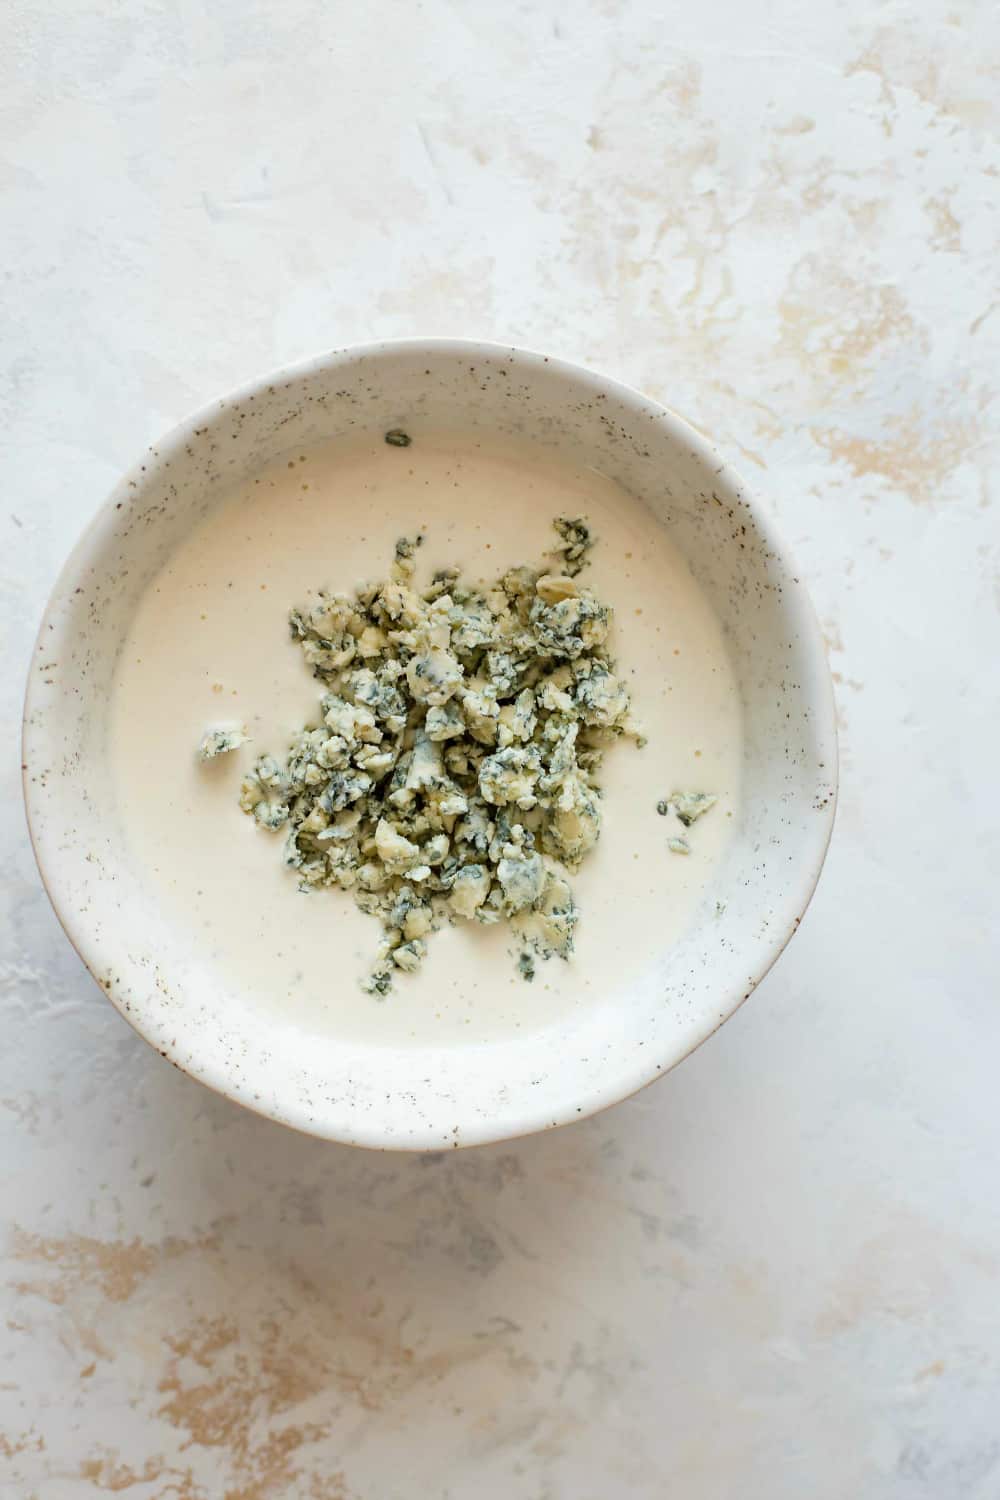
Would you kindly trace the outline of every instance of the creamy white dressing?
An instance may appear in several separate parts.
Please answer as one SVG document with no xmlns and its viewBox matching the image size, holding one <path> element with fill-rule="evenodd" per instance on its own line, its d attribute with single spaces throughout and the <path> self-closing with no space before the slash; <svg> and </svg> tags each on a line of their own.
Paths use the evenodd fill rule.
<svg viewBox="0 0 1000 1500">
<path fill-rule="evenodd" d="M 125 835 L 150 894 L 185 925 L 203 962 L 252 1006 L 273 1011 L 306 1030 L 371 1043 L 479 1041 L 531 1031 L 624 985 L 682 932 L 701 899 L 732 828 L 739 791 L 741 732 L 739 700 L 717 620 L 668 535 L 642 504 L 601 475 L 529 445 L 421 435 L 406 449 L 354 437 L 284 456 L 241 487 L 189 536 L 145 593 L 122 651 L 111 702 L 111 753 Z M 424 530 L 418 584 L 439 567 L 460 563 L 465 577 L 490 582 L 512 564 L 539 562 L 555 541 L 550 522 L 556 514 L 584 515 L 599 539 L 582 580 L 616 610 L 611 649 L 649 743 L 641 751 L 626 739 L 608 749 L 601 778 L 604 793 L 602 838 L 572 882 L 581 915 L 573 959 L 539 962 L 533 983 L 518 976 L 510 931 L 462 923 L 433 935 L 420 973 L 399 976 L 389 997 L 380 1001 L 360 988 L 379 939 L 379 926 L 338 889 L 302 893 L 282 860 L 283 836 L 264 833 L 238 809 L 238 782 L 260 752 L 283 758 L 293 731 L 316 719 L 322 685 L 311 676 L 288 632 L 287 611 L 323 586 L 340 591 L 386 576 L 397 536 Z M 686 831 L 655 807 L 675 789 L 715 792 L 720 802 L 686 834 L 691 855 L 670 853 L 668 838 Z M 245 723 L 253 743 L 203 764 L 195 753 L 206 728 Z"/>
</svg>

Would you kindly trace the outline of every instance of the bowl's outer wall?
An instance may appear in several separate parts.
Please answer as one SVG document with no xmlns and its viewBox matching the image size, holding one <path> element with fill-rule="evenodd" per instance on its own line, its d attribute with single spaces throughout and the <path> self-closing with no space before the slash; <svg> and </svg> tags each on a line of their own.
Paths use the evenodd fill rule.
<svg viewBox="0 0 1000 1500">
<path fill-rule="evenodd" d="M 818 877 L 831 830 L 836 790 L 836 747 L 832 694 L 821 635 L 805 592 L 756 504 L 710 445 L 682 420 L 622 386 L 563 362 L 496 346 L 446 341 L 409 341 L 326 355 L 246 388 L 189 419 L 147 454 L 104 505 L 66 564 L 43 621 L 28 687 L 25 723 L 25 788 L 31 831 L 44 880 L 67 933 L 114 1003 L 159 1052 L 214 1088 L 285 1123 L 326 1137 L 373 1146 L 424 1149 L 504 1138 L 578 1118 L 625 1097 L 681 1060 L 744 1000 L 795 929 Z M 531 438 L 594 465 L 641 498 L 679 546 L 722 620 L 743 702 L 745 733 L 741 820 L 709 903 L 690 933 L 625 995 L 528 1039 L 486 1046 L 379 1049 L 334 1045 L 252 1015 L 161 916 L 123 850 L 107 751 L 109 700 L 116 659 L 138 599 L 182 537 L 243 478 L 281 452 L 343 434 L 394 427 L 460 429 Z"/>
</svg>

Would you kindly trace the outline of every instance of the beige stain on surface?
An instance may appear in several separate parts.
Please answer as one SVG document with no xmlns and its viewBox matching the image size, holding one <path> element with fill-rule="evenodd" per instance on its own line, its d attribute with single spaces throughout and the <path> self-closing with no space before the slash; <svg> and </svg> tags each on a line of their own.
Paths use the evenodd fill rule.
<svg viewBox="0 0 1000 1500">
<path fill-rule="evenodd" d="M 101 1493 L 125 1493 L 138 1486 L 160 1485 L 154 1500 L 264 1500 L 288 1494 L 315 1500 L 358 1500 L 342 1473 L 329 1474 L 328 1455 L 345 1422 L 352 1431 L 359 1421 L 410 1420 L 439 1400 L 455 1400 L 466 1368 L 486 1365 L 485 1387 L 514 1390 L 538 1377 L 535 1362 L 513 1348 L 508 1325 L 455 1339 L 438 1348 L 408 1342 L 403 1332 L 407 1319 L 390 1316 L 381 1298 L 359 1289 L 353 1277 L 322 1287 L 283 1263 L 223 1251 L 217 1239 L 107 1242 L 79 1235 L 49 1237 L 17 1231 L 11 1246 L 14 1258 L 45 1273 L 15 1284 L 22 1294 L 40 1298 L 52 1308 L 60 1342 L 70 1351 L 86 1348 L 112 1364 L 137 1358 L 147 1367 L 137 1391 L 151 1429 L 157 1432 L 156 1451 L 138 1456 L 103 1445 L 77 1456 L 79 1479 Z M 82 1401 L 96 1402 L 96 1359 L 77 1374 Z M 41 1438 L 0 1439 L 0 1456 L 22 1452 Z M 204 1482 L 205 1465 L 215 1474 L 221 1462 L 225 1487 Z M 173 1445 L 162 1434 L 173 1429 Z"/>
<path fill-rule="evenodd" d="M 690 115 L 694 110 L 700 97 L 702 86 L 702 68 L 699 62 L 692 57 L 688 57 L 669 67 L 661 80 L 659 91 L 666 96 L 682 115 Z"/>
<path fill-rule="evenodd" d="M 245 1468 L 255 1454 L 254 1431 L 327 1389 L 331 1372 L 321 1350 L 289 1342 L 278 1323 L 268 1320 L 254 1335 L 244 1336 L 235 1324 L 219 1319 L 201 1319 L 180 1334 L 163 1336 L 168 1356 L 156 1389 L 166 1398 L 157 1412 L 183 1434 L 184 1446 L 225 1447 L 238 1465 Z M 288 1439 L 280 1451 L 286 1455 L 309 1440 L 325 1435 L 323 1426 L 294 1427 L 294 1441 Z M 275 1449 L 276 1434 L 269 1431 L 265 1444 Z"/>
<path fill-rule="evenodd" d="M 37 1433 L 32 1429 L 15 1437 L 0 1433 L 0 1457 L 10 1459 L 24 1453 L 45 1451 L 45 1442 L 41 1434 Z"/>
<path fill-rule="evenodd" d="M 11 1235 L 10 1254 L 15 1261 L 51 1269 L 51 1274 L 40 1279 L 14 1282 L 14 1289 L 23 1294 L 38 1296 L 53 1304 L 62 1305 L 83 1285 L 93 1285 L 108 1302 L 126 1302 L 159 1264 L 199 1249 L 211 1248 L 216 1242 L 211 1236 L 197 1241 L 169 1239 L 158 1245 L 147 1243 L 136 1237 L 129 1241 L 106 1241 L 79 1234 L 51 1237 L 30 1233 L 15 1225 Z"/>
<path fill-rule="evenodd" d="M 879 82 L 879 101 L 887 110 L 882 126 L 886 135 L 892 136 L 903 102 L 915 101 L 942 116 L 958 120 L 968 126 L 992 126 L 994 115 L 995 86 L 987 68 L 969 67 L 969 48 L 974 44 L 960 23 L 937 30 L 937 48 L 929 48 L 918 27 L 877 27 L 867 45 L 844 70 L 845 78 L 870 75 Z"/>
<path fill-rule="evenodd" d="M 797 115 L 790 119 L 783 125 L 774 127 L 774 134 L 795 136 L 811 133 L 815 128 L 816 121 L 809 116 Z"/>
<path fill-rule="evenodd" d="M 199 1318 L 181 1331 L 164 1337 L 166 1359 L 156 1387 L 162 1399 L 156 1415 L 177 1429 L 183 1449 L 219 1449 L 225 1453 L 235 1487 L 226 1491 L 226 1500 L 261 1500 L 302 1479 L 313 1458 L 308 1449 L 331 1438 L 339 1418 L 350 1412 L 352 1420 L 386 1413 L 419 1389 L 423 1396 L 468 1365 L 496 1356 L 497 1339 L 467 1340 L 440 1351 L 420 1354 L 401 1340 L 400 1331 L 385 1320 L 379 1303 L 366 1309 L 363 1300 L 338 1303 L 301 1277 L 291 1286 L 284 1284 L 279 1301 L 291 1296 L 297 1317 Z M 346 1494 L 342 1477 L 328 1494 L 335 1500 Z"/>
<path fill-rule="evenodd" d="M 16 1261 L 52 1268 L 54 1274 L 42 1280 L 28 1280 L 15 1283 L 16 1291 L 39 1297 L 61 1306 L 78 1286 L 87 1282 L 95 1283 L 108 1301 L 121 1302 L 132 1296 L 140 1282 L 150 1273 L 156 1261 L 156 1250 L 136 1238 L 127 1242 L 106 1242 L 87 1236 L 74 1234 L 61 1238 L 50 1238 L 16 1229 L 12 1237 L 11 1252 Z"/>
<path fill-rule="evenodd" d="M 931 223 L 932 232 L 929 241 L 930 247 L 937 251 L 953 253 L 961 251 L 961 225 L 953 211 L 949 200 L 944 195 L 928 199 L 924 206 Z"/>
<path fill-rule="evenodd" d="M 768 148 L 762 153 L 758 167 L 758 177 L 753 187 L 753 219 L 759 229 L 767 228 L 791 237 L 792 244 L 800 241 L 803 219 L 820 213 L 838 200 L 844 201 L 844 186 L 859 175 L 841 166 L 834 157 L 825 154 L 802 160 L 801 133 L 786 127 L 775 129 L 770 135 Z"/>
<path fill-rule="evenodd" d="M 811 377 L 824 376 L 833 384 L 859 385 L 885 355 L 895 349 L 926 353 L 928 346 L 927 334 L 917 327 L 897 286 L 890 282 L 872 283 L 852 277 L 839 264 L 814 256 L 806 256 L 794 269 L 787 290 L 778 305 L 781 328 L 776 352 L 802 365 Z"/>
<path fill-rule="evenodd" d="M 114 1494 L 122 1493 L 139 1484 L 150 1484 L 164 1477 L 169 1472 L 160 1458 L 149 1458 L 139 1470 L 121 1462 L 113 1452 L 107 1452 L 100 1456 L 85 1460 L 80 1466 L 79 1477 L 101 1491 Z M 186 1491 L 177 1488 L 176 1482 L 160 1493 L 170 1494 L 183 1500 L 192 1500 L 189 1484 Z"/>
<path fill-rule="evenodd" d="M 917 503 L 931 503 L 940 498 L 942 489 L 955 469 L 969 456 L 979 440 L 978 426 L 969 419 L 956 418 L 933 424 L 914 408 L 908 415 L 887 420 L 885 435 L 877 439 L 859 437 L 838 428 L 810 427 L 813 438 L 832 458 L 845 464 L 854 479 L 878 479 Z"/>
<path fill-rule="evenodd" d="M 934 102 L 937 86 L 937 66 L 929 56 L 913 60 L 913 64 L 904 59 L 889 64 L 883 55 L 890 47 L 895 51 L 896 36 L 891 30 L 881 30 L 873 40 L 844 70 L 846 78 L 867 74 L 877 79 L 880 86 L 880 102 L 895 111 L 897 105 L 896 88 L 905 88 L 925 102 Z M 892 124 L 888 123 L 887 133 L 892 134 Z"/>
<path fill-rule="evenodd" d="M 298 1430 L 288 1429 L 276 1442 L 264 1444 L 258 1474 L 246 1484 L 237 1478 L 235 1488 L 226 1480 L 221 1491 L 216 1482 L 202 1484 L 193 1475 L 191 1469 L 172 1466 L 159 1455 L 150 1458 L 137 1467 L 122 1461 L 116 1450 L 106 1449 L 80 1463 L 78 1473 L 81 1480 L 102 1494 L 123 1494 L 137 1486 L 158 1485 L 149 1500 L 271 1500 L 290 1495 L 306 1500 L 359 1500 L 357 1494 L 348 1486 L 342 1471 L 326 1474 L 305 1474 L 289 1460 L 300 1445 Z"/>
<path fill-rule="evenodd" d="M 986 1255 L 964 1241 L 960 1235 L 943 1230 L 912 1212 L 899 1210 L 886 1230 L 859 1245 L 835 1280 L 825 1304 L 815 1320 L 815 1332 L 822 1338 L 835 1338 L 874 1321 L 920 1324 L 940 1315 L 940 1309 L 948 1304 L 957 1276 L 974 1274 L 983 1282 L 981 1295 L 993 1298 L 1000 1265 L 994 1255 Z M 919 1380 L 939 1373 L 936 1362 L 917 1375 Z"/>
</svg>

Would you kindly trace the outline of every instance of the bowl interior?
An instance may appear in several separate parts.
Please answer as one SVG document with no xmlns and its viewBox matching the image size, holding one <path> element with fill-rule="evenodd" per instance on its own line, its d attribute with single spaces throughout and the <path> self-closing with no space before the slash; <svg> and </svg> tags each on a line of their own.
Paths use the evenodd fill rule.
<svg viewBox="0 0 1000 1500">
<path fill-rule="evenodd" d="M 837 767 L 832 702 L 821 638 L 805 593 L 739 479 L 687 424 L 628 389 L 558 361 L 492 346 L 425 341 L 331 354 L 247 388 L 187 421 L 146 455 L 106 504 L 71 556 L 45 616 L 29 683 L 25 730 L 26 794 L 33 837 L 46 885 L 68 934 L 111 999 L 160 1052 L 220 1091 L 286 1123 L 331 1138 L 384 1147 L 429 1148 L 497 1139 L 577 1118 L 629 1094 L 676 1063 L 727 1018 L 765 972 L 795 927 L 819 874 L 832 822 Z M 742 702 L 744 726 L 742 812 L 709 902 L 685 935 L 628 992 L 530 1037 L 485 1045 L 372 1048 L 346 1041 L 316 1048 L 299 1031 L 254 1014 L 226 992 L 137 882 L 120 834 L 108 748 L 108 704 L 118 652 L 142 592 L 183 537 L 237 482 L 283 451 L 342 435 L 393 428 L 456 430 L 528 437 L 594 466 L 639 498 L 680 549 L 722 624 Z"/>
</svg>

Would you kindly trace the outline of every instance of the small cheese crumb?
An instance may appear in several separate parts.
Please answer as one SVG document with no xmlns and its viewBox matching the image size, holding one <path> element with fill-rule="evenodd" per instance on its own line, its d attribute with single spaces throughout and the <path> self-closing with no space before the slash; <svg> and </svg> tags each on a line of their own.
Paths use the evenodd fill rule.
<svg viewBox="0 0 1000 1500">
<path fill-rule="evenodd" d="M 200 761 L 206 762 L 233 751 L 250 740 L 244 726 L 238 727 L 217 727 L 206 731 L 198 745 L 197 756 Z"/>
</svg>

